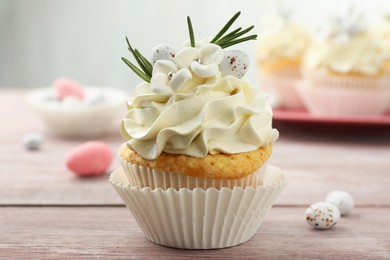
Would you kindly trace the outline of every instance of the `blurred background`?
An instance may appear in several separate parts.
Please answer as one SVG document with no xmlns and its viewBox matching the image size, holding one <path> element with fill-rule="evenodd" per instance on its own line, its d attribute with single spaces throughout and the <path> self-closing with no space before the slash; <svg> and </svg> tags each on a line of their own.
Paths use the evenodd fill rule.
<svg viewBox="0 0 390 260">
<path fill-rule="evenodd" d="M 182 1 L 178 0 L 154 1 L 150 0 L 141 1 L 121 0 L 112 1 L 100 0 L 60 0 L 56 1 L 46 0 L 0 0 L 0 87 L 29 88 L 51 85 L 54 79 L 61 76 L 73 78 L 87 85 L 106 85 L 119 87 L 131 91 L 141 80 L 121 61 L 120 56 L 130 57 L 125 42 L 125 36 L 128 36 L 132 44 L 146 55 L 150 53 L 153 47 L 161 43 L 166 43 L 180 48 L 183 42 L 188 39 L 186 16 L 191 15 L 196 37 L 200 39 L 207 36 L 214 36 L 232 15 L 240 9 L 243 15 L 239 18 L 239 24 L 246 27 L 255 24 L 260 39 L 264 18 L 275 9 L 277 1 L 253 0 L 213 0 Z M 386 0 L 326 0 L 319 1 L 296 0 L 281 2 L 293 10 L 295 18 L 315 33 L 331 16 L 343 14 L 351 5 L 366 13 L 368 21 L 373 23 L 385 14 L 390 14 L 390 2 Z M 250 81 L 258 84 L 254 47 L 254 41 L 241 44 L 238 48 L 248 53 L 252 63 L 247 76 Z"/>
</svg>

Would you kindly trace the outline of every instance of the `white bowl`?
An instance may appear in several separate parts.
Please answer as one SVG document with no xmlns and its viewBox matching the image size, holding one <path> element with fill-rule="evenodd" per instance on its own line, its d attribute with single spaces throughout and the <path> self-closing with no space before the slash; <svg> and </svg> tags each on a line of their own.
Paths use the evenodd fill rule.
<svg viewBox="0 0 390 260">
<path fill-rule="evenodd" d="M 61 136 L 72 137 L 96 137 L 108 132 L 112 128 L 112 124 L 118 112 L 126 107 L 126 94 L 124 91 L 110 87 L 85 87 L 86 97 L 84 101 L 78 101 L 69 97 L 67 101 L 59 102 L 55 97 L 54 89 L 50 87 L 31 90 L 26 99 L 33 109 L 37 112 L 44 122 L 48 130 L 53 133 Z M 94 99 L 89 98 L 92 96 L 104 98 L 102 100 Z"/>
</svg>

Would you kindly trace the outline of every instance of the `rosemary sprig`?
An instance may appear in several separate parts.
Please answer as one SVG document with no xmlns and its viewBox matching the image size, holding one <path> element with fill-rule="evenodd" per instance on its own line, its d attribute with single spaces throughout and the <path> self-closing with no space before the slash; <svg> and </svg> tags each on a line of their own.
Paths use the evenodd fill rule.
<svg viewBox="0 0 390 260">
<path fill-rule="evenodd" d="M 132 63 L 128 60 L 126 58 L 122 57 L 121 59 L 131 68 L 134 72 L 135 73 L 141 78 L 147 82 L 151 83 L 150 82 L 151 78 L 138 68 Z"/>
<path fill-rule="evenodd" d="M 243 42 L 251 40 L 255 40 L 257 39 L 257 35 L 253 35 L 246 37 L 235 40 L 225 43 L 224 42 L 221 46 L 220 44 L 221 48 L 226 48 L 237 44 Z"/>
<path fill-rule="evenodd" d="M 133 55 L 137 62 L 141 68 L 147 75 L 151 76 L 152 74 L 152 66 L 150 62 L 136 49 L 133 49 L 131 46 L 129 41 L 127 37 L 126 36 L 126 41 L 128 45 L 128 49 Z"/>
<path fill-rule="evenodd" d="M 136 49 L 134 50 L 137 56 L 141 61 L 144 66 L 145 66 L 147 71 L 148 71 L 148 75 L 152 76 L 153 67 L 149 61 Z"/>
<path fill-rule="evenodd" d="M 137 75 L 147 82 L 150 82 L 152 76 L 152 72 L 153 68 L 151 64 L 137 49 L 133 49 L 127 37 L 126 36 L 126 41 L 128 45 L 128 49 L 132 54 L 137 63 L 140 67 L 140 69 L 124 57 L 121 58 Z"/>
<path fill-rule="evenodd" d="M 227 23 L 220 31 L 211 41 L 211 43 L 215 43 L 230 27 L 240 15 L 241 13 L 240 11 L 236 13 Z"/>
<path fill-rule="evenodd" d="M 235 33 L 231 35 L 229 34 L 225 36 L 216 42 L 217 45 L 223 44 L 223 43 L 231 41 L 245 34 L 250 31 L 255 27 L 253 25 L 242 31 L 236 31 L 238 30 L 232 31 Z"/>
<path fill-rule="evenodd" d="M 195 41 L 193 29 L 190 17 L 188 15 L 187 17 L 187 21 L 189 33 L 190 37 L 191 47 L 195 47 Z"/>
<path fill-rule="evenodd" d="M 242 30 L 242 27 L 241 27 L 237 28 L 237 29 L 233 31 L 221 38 L 217 41 L 215 42 L 219 42 L 224 40 L 225 39 L 230 37 L 234 35 Z"/>
<path fill-rule="evenodd" d="M 239 16 L 242 12 L 237 12 L 226 24 L 220 31 L 213 39 L 210 43 L 214 43 L 218 45 L 222 48 L 226 48 L 239 43 L 251 40 L 255 40 L 257 39 L 257 35 L 251 35 L 246 37 L 240 38 L 239 37 L 244 35 L 253 29 L 254 27 L 253 25 L 244 30 L 243 31 L 241 27 L 225 35 L 224 35 L 231 26 Z"/>
</svg>

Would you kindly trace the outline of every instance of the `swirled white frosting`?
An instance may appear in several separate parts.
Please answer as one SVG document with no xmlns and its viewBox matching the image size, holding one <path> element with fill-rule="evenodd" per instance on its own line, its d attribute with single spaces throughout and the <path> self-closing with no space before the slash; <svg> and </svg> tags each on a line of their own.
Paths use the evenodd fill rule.
<svg viewBox="0 0 390 260">
<path fill-rule="evenodd" d="M 184 154 L 196 157 L 202 157 L 208 154 L 224 153 L 231 154 L 255 150 L 272 142 L 277 138 L 277 130 L 272 129 L 272 111 L 265 93 L 258 88 L 253 87 L 246 81 L 229 75 L 221 78 L 219 72 L 214 76 L 203 80 L 194 87 L 187 88 L 182 92 L 173 91 L 170 95 L 154 92 L 149 83 L 142 83 L 136 87 L 136 97 L 128 99 L 129 110 L 125 118 L 122 122 L 122 134 L 133 149 L 145 159 L 156 159 L 163 151 L 172 154 Z"/>
<path fill-rule="evenodd" d="M 390 51 L 390 17 L 385 17 L 387 18 L 383 18 L 372 30 L 373 36 L 378 38 L 380 42 L 384 47 L 386 50 Z"/>
<path fill-rule="evenodd" d="M 388 54 L 380 44 L 372 36 L 367 33 L 358 33 L 347 37 L 347 40 L 339 41 L 330 40 L 318 43 L 312 46 L 307 52 L 304 59 L 304 66 L 306 69 L 319 71 L 325 73 L 336 73 L 340 74 L 355 73 L 370 76 L 374 76 L 380 74 L 383 70 Z"/>
<path fill-rule="evenodd" d="M 283 17 L 274 17 L 269 23 L 267 30 L 263 32 L 257 43 L 256 50 L 257 56 L 260 61 L 264 61 L 271 62 L 283 59 L 300 60 L 306 49 L 310 43 L 310 37 L 307 31 L 301 26 Z"/>
</svg>

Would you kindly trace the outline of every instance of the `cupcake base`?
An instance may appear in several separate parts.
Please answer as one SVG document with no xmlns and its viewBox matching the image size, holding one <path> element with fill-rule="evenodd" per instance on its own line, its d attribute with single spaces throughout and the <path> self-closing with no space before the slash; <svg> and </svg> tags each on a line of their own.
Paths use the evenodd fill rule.
<svg viewBox="0 0 390 260">
<path fill-rule="evenodd" d="M 386 76 L 369 77 L 348 75 L 341 76 L 337 75 L 330 75 L 312 71 L 303 70 L 303 77 L 305 81 L 309 85 L 317 87 L 333 88 L 337 89 L 341 88 L 346 89 L 360 89 L 375 90 L 383 88 L 386 88 Z"/>
<path fill-rule="evenodd" d="M 267 92 L 275 99 L 274 106 L 286 109 L 301 110 L 305 108 L 296 90 L 295 85 L 301 78 L 299 69 L 292 69 L 290 70 L 284 70 L 288 72 L 274 72 L 273 74 L 267 73 L 260 73 L 260 79 L 261 87 Z"/>
<path fill-rule="evenodd" d="M 112 173 L 110 181 L 124 201 L 143 231 L 147 239 L 157 244 L 170 247 L 188 249 L 214 249 L 234 246 L 245 242 L 253 237 L 263 220 L 265 214 L 274 202 L 287 183 L 285 175 L 281 170 L 275 167 L 269 166 L 263 175 L 260 186 L 243 188 L 237 187 L 233 189 L 227 188 L 216 189 L 212 188 L 206 189 L 196 188 L 192 190 L 185 188 L 178 190 L 171 188 L 164 190 L 160 188 L 152 189 L 148 187 L 144 188 L 130 185 L 128 179 L 121 168 Z"/>
<path fill-rule="evenodd" d="M 315 116 L 332 116 L 336 117 L 351 116 L 382 116 L 390 106 L 390 88 L 369 89 L 365 88 L 355 88 L 331 87 L 312 86 L 309 82 L 302 81 L 297 86 L 297 90 L 309 113 Z"/>
<path fill-rule="evenodd" d="M 129 163 L 126 159 L 119 155 L 119 157 L 123 170 L 128 181 L 131 186 L 137 186 L 141 188 L 148 187 L 151 189 L 161 188 L 165 190 L 169 188 L 173 188 L 179 190 L 183 188 L 187 188 L 191 190 L 195 188 L 199 188 L 206 189 L 212 187 L 218 189 L 225 187 L 231 188 L 236 187 L 245 187 L 250 186 L 255 187 L 261 183 L 262 174 L 266 171 L 268 165 L 267 161 L 253 173 L 245 177 L 236 179 L 213 179 L 191 176 L 183 175 L 175 173 L 167 172 L 136 164 Z"/>
</svg>

